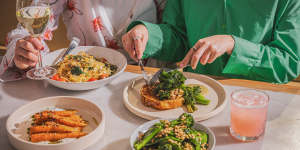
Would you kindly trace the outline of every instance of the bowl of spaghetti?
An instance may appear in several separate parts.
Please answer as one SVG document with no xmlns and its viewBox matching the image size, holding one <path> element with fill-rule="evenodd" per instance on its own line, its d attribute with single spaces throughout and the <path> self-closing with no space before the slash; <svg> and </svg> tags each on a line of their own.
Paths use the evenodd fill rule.
<svg viewBox="0 0 300 150">
<path fill-rule="evenodd" d="M 69 90 L 86 90 L 95 89 L 103 86 L 107 84 L 117 77 L 123 72 L 127 65 L 127 61 L 124 55 L 117 51 L 108 48 L 93 46 L 80 46 L 71 51 L 71 53 L 65 56 L 63 60 L 57 63 L 57 59 L 62 55 L 65 49 L 58 50 L 50 53 L 46 55 L 43 61 L 46 65 L 55 67 L 57 70 L 56 74 L 51 78 L 46 80 L 51 84 L 57 87 Z"/>
</svg>

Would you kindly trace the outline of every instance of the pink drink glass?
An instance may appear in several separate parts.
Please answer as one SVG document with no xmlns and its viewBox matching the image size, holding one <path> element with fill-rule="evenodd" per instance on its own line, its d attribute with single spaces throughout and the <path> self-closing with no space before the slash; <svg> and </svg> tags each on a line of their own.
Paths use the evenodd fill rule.
<svg viewBox="0 0 300 150">
<path fill-rule="evenodd" d="M 267 116 L 267 112 L 269 101 L 269 96 L 265 93 L 260 91 L 254 90 L 236 90 L 238 91 L 234 91 L 231 95 L 231 121 L 230 132 L 233 137 L 239 140 L 244 141 L 251 141 L 256 140 L 264 133 L 266 122 Z"/>
</svg>

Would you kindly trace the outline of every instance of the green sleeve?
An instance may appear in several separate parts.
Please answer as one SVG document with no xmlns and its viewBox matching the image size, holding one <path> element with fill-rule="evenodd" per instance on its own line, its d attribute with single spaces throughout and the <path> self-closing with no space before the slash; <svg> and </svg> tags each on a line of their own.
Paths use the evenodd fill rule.
<svg viewBox="0 0 300 150">
<path fill-rule="evenodd" d="M 273 32 L 273 40 L 268 43 L 264 44 L 254 43 L 236 36 L 233 36 L 235 42 L 235 46 L 233 51 L 222 73 L 229 74 L 240 75 L 248 79 L 264 81 L 276 83 L 286 83 L 296 78 L 300 73 L 300 3 L 298 0 L 294 0 L 284 7 L 278 10 L 277 16 L 278 18 L 274 25 L 275 25 Z"/>
<path fill-rule="evenodd" d="M 184 57 L 188 50 L 186 32 L 183 13 L 182 14 L 182 9 L 181 0 L 168 0 L 164 11 L 162 24 L 154 24 L 142 21 L 135 21 L 129 25 L 128 30 L 129 30 L 139 23 L 145 25 L 148 30 L 149 35 L 148 40 L 144 54 L 142 58 L 147 58 L 149 57 L 164 61 L 175 62 L 180 61 Z"/>
</svg>

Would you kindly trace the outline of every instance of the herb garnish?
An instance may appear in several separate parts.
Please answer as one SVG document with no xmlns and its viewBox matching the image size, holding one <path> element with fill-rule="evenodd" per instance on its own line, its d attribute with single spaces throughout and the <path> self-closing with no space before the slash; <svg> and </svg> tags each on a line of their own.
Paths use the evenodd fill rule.
<svg viewBox="0 0 300 150">
<path fill-rule="evenodd" d="M 72 66 L 71 71 L 72 75 L 79 75 L 83 73 L 83 72 L 80 67 L 76 66 Z"/>
</svg>

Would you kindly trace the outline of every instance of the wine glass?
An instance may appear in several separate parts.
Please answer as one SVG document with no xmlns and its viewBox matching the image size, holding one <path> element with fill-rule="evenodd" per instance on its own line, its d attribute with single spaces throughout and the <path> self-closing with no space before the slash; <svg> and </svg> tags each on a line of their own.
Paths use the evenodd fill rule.
<svg viewBox="0 0 300 150">
<path fill-rule="evenodd" d="M 48 0 L 17 0 L 16 9 L 16 13 L 17 19 L 20 24 L 24 28 L 29 32 L 32 37 L 40 38 L 41 39 L 44 32 L 48 24 L 50 17 L 51 12 Z M 38 62 L 35 68 L 30 69 L 32 70 L 27 71 L 26 76 L 31 79 L 36 80 L 41 80 L 46 79 L 51 77 L 56 73 L 56 69 L 53 68 L 49 66 L 43 66 L 41 53 L 39 50 L 38 57 Z"/>
</svg>

